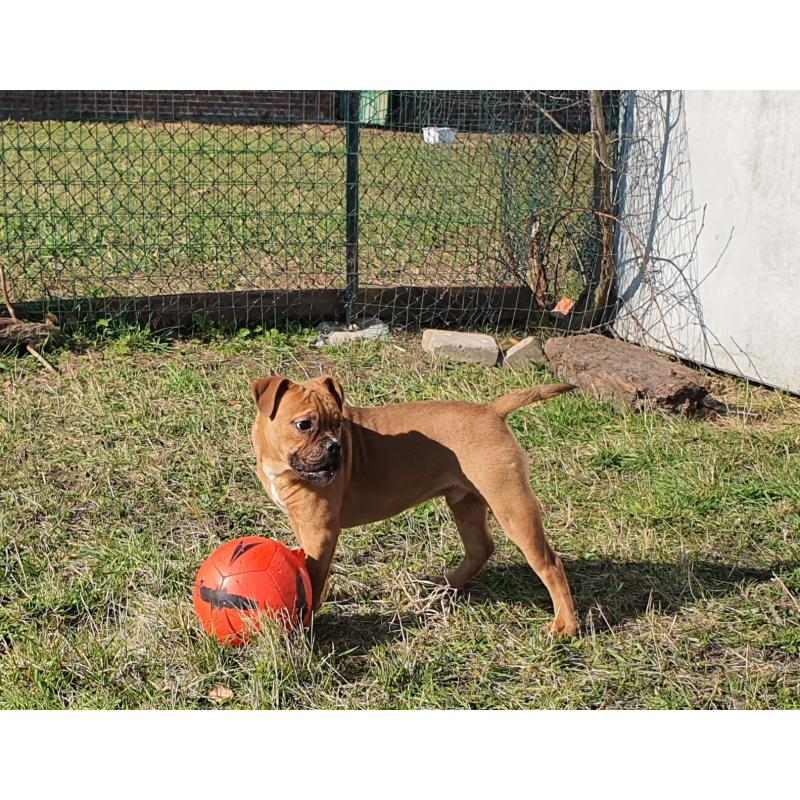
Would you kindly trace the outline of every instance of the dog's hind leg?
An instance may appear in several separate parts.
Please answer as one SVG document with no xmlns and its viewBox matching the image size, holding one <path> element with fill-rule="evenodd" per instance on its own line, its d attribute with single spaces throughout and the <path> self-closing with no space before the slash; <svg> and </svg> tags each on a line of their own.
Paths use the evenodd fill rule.
<svg viewBox="0 0 800 800">
<path fill-rule="evenodd" d="M 509 454 L 508 467 L 503 474 L 497 474 L 474 481 L 476 486 L 488 503 L 500 526 L 523 554 L 531 567 L 547 588 L 554 606 L 555 618 L 549 626 L 550 631 L 555 634 L 575 635 L 577 629 L 573 601 L 561 559 L 554 552 L 545 538 L 540 505 L 528 482 L 527 473 L 521 452 Z"/>
<path fill-rule="evenodd" d="M 556 634 L 574 635 L 577 631 L 574 608 L 570 590 L 561 559 L 551 548 L 545 537 L 540 506 L 530 487 L 526 485 L 527 492 L 521 492 L 514 500 L 510 498 L 492 506 L 492 510 L 500 525 L 512 541 L 519 547 L 529 564 L 547 588 L 554 606 L 555 618 L 549 626 L 551 633 Z"/>
<path fill-rule="evenodd" d="M 447 503 L 452 512 L 456 525 L 464 546 L 465 554 L 463 559 L 456 569 L 445 573 L 445 581 L 453 588 L 460 589 L 482 568 L 494 551 L 495 546 L 488 527 L 487 518 L 488 505 L 482 498 L 475 494 L 467 492 L 466 494 L 446 495 Z"/>
</svg>

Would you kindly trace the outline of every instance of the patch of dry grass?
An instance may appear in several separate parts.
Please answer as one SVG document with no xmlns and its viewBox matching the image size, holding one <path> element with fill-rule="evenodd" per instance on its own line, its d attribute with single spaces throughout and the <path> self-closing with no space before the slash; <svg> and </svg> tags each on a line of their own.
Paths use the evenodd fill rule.
<svg viewBox="0 0 800 800">
<path fill-rule="evenodd" d="M 208 708 L 210 688 L 222 683 L 234 692 L 226 707 L 307 708 L 463 707 L 480 708 L 796 708 L 800 694 L 800 401 L 783 394 L 720 378 L 716 393 L 761 415 L 709 423 L 651 415 L 624 414 L 582 395 L 567 395 L 516 413 L 511 424 L 530 457 L 532 482 L 544 506 L 550 540 L 565 559 L 584 633 L 573 641 L 550 641 L 543 630 L 551 612 L 547 593 L 498 529 L 498 552 L 463 597 L 431 586 L 421 579 L 458 560 L 461 545 L 444 504 L 434 501 L 385 522 L 345 532 L 338 551 L 330 598 L 308 635 L 267 629 L 250 648 L 222 648 L 204 635 L 191 608 L 191 584 L 199 563 L 212 548 L 231 537 L 255 533 L 292 540 L 286 520 L 264 495 L 252 470 L 249 379 L 264 372 L 282 372 L 298 378 L 329 370 L 343 381 L 349 400 L 362 405 L 426 398 L 486 399 L 549 377 L 542 369 L 516 373 L 427 362 L 415 336 L 362 344 L 335 351 L 313 349 L 305 332 L 163 344 L 133 330 L 79 356 L 61 354 L 62 375 L 53 381 L 28 360 L 1 359 L 0 381 L 0 708 Z"/>
</svg>

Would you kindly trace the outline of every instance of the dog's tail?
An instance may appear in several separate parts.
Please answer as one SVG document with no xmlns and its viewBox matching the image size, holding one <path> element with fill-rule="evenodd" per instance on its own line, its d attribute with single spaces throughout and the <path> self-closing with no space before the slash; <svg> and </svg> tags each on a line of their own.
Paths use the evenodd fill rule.
<svg viewBox="0 0 800 800">
<path fill-rule="evenodd" d="M 577 386 L 567 383 L 550 383 L 524 389 L 498 398 L 488 405 L 503 418 L 518 408 L 574 390 Z"/>
</svg>

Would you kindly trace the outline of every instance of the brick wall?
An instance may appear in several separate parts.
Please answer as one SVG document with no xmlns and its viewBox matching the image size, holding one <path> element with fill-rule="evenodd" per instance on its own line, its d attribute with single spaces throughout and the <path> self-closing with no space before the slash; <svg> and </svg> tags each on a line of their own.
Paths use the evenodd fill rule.
<svg viewBox="0 0 800 800">
<path fill-rule="evenodd" d="M 0 119 L 122 121 L 135 119 L 180 120 L 217 123 L 264 124 L 331 123 L 342 120 L 339 91 L 183 91 L 156 90 L 10 91 L 0 91 Z M 402 130 L 418 130 L 424 125 L 450 126 L 463 131 L 501 132 L 506 131 L 556 132 L 557 128 L 547 116 L 541 113 L 542 108 L 563 127 L 573 132 L 586 132 L 590 124 L 587 92 L 577 91 L 395 91 L 390 96 L 388 126 Z"/>
<path fill-rule="evenodd" d="M 335 122 L 338 111 L 338 91 L 236 91 L 98 90 L 66 91 L 44 90 L 12 91 L 2 90 L 0 94 L 0 119 L 125 121 L 133 119 L 186 120 L 205 122 L 253 124 L 258 123 L 287 124 L 309 122 Z"/>
</svg>

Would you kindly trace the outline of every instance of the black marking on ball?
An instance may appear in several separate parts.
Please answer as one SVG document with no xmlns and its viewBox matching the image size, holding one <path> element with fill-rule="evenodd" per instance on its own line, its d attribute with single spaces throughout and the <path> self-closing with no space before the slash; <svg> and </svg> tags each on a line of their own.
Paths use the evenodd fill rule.
<svg viewBox="0 0 800 800">
<path fill-rule="evenodd" d="M 244 545 L 240 541 L 234 550 L 229 562 L 229 566 L 233 564 L 236 559 L 237 559 L 246 552 L 256 546 L 262 543 L 262 542 L 257 541 Z"/>
<path fill-rule="evenodd" d="M 298 571 L 296 574 L 296 592 L 295 609 L 298 611 L 299 617 L 302 620 L 308 607 L 305 588 L 301 573 Z"/>
<path fill-rule="evenodd" d="M 227 608 L 231 608 L 243 610 L 250 609 L 258 609 L 258 604 L 256 600 L 240 595 L 230 593 L 223 589 L 212 589 L 205 586 L 200 586 L 200 598 L 209 603 L 210 603 L 213 609 Z"/>
</svg>

